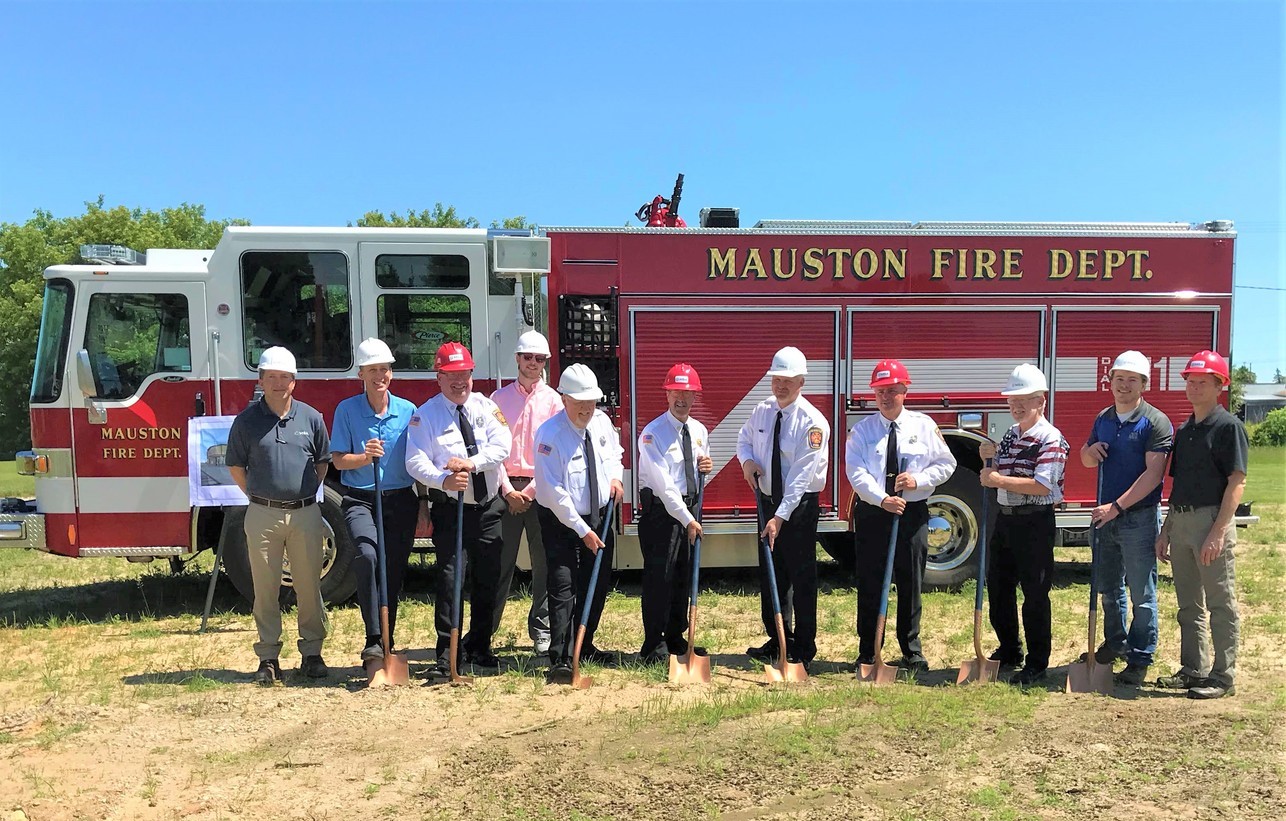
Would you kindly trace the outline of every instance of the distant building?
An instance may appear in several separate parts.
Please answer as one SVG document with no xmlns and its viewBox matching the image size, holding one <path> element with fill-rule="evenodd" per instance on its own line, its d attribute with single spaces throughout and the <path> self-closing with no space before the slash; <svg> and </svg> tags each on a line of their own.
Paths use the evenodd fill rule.
<svg viewBox="0 0 1286 821">
<path fill-rule="evenodd" d="M 1256 383 L 1243 385 L 1243 406 L 1239 414 L 1247 423 L 1255 423 L 1260 422 L 1272 411 L 1286 406 L 1286 384 L 1274 383 Z"/>
</svg>

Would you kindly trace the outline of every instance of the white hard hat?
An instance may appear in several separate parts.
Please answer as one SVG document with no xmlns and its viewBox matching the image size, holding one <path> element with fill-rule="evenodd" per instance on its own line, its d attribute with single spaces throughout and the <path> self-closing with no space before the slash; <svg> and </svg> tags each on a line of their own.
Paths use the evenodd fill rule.
<svg viewBox="0 0 1286 821">
<path fill-rule="evenodd" d="M 357 368 L 375 364 L 391 364 L 395 362 L 395 358 L 387 344 L 378 338 L 369 338 L 362 341 L 357 348 Z"/>
<path fill-rule="evenodd" d="M 279 346 L 274 346 L 264 350 L 259 359 L 258 366 L 258 371 L 271 370 L 287 372 L 293 375 L 297 374 L 296 360 L 293 354 L 286 348 Z"/>
<path fill-rule="evenodd" d="M 537 331 L 532 330 L 520 334 L 514 354 L 532 353 L 551 357 L 551 353 L 548 342 L 545 336 Z"/>
<path fill-rule="evenodd" d="M 797 348 L 789 346 L 780 350 L 774 355 L 771 367 L 767 374 L 771 377 L 792 377 L 807 375 L 807 363 L 805 355 Z"/>
<path fill-rule="evenodd" d="M 593 371 L 585 365 L 577 363 L 570 366 L 565 369 L 561 376 L 558 389 L 560 393 L 574 400 L 601 400 L 604 395 L 598 385 L 598 381 Z"/>
<path fill-rule="evenodd" d="M 1146 379 L 1150 374 L 1150 362 L 1141 352 L 1133 350 L 1127 350 L 1117 357 L 1109 371 L 1109 377 L 1115 370 L 1122 370 L 1138 374 Z"/>
<path fill-rule="evenodd" d="M 1023 363 L 1016 367 L 1012 372 L 1005 387 L 1001 392 L 1001 396 L 1022 396 L 1047 391 L 1048 387 L 1047 381 L 1043 373 L 1035 366 L 1028 363 Z"/>
</svg>

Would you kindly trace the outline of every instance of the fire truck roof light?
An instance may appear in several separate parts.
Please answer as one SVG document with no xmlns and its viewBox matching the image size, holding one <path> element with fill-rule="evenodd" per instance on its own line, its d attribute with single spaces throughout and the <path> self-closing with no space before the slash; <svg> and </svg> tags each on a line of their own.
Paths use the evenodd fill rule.
<svg viewBox="0 0 1286 821">
<path fill-rule="evenodd" d="M 121 245 L 99 244 L 85 244 L 80 246 L 80 256 L 86 263 L 95 264 L 118 265 L 146 265 L 146 254 Z"/>
</svg>

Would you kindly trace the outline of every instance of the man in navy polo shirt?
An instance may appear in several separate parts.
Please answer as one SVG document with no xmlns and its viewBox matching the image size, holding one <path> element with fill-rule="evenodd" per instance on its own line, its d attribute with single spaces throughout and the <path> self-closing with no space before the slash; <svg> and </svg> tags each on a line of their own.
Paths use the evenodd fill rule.
<svg viewBox="0 0 1286 821">
<path fill-rule="evenodd" d="M 363 382 L 364 392 L 340 402 L 335 411 L 331 442 L 331 456 L 345 489 L 342 511 L 359 553 L 353 562 L 358 580 L 357 595 L 366 635 L 360 658 L 370 673 L 384 662 L 381 640 L 376 552 L 375 497 L 375 462 L 378 458 L 384 531 L 389 620 L 389 647 L 393 647 L 399 596 L 414 539 L 420 501 L 405 465 L 407 430 L 416 405 L 391 393 L 393 354 L 382 340 L 370 338 L 358 345 L 358 377 Z"/>
<path fill-rule="evenodd" d="M 284 556 L 289 558 L 298 605 L 298 648 L 302 658 L 300 672 L 310 678 L 323 678 L 330 674 L 320 652 L 329 627 L 319 584 L 323 561 L 323 523 L 316 496 L 330 465 L 329 438 L 320 412 L 293 397 L 297 370 L 295 357 L 284 347 L 270 347 L 259 357 L 258 369 L 262 398 L 249 404 L 235 419 L 229 432 L 226 462 L 232 478 L 249 499 L 244 526 L 254 591 L 253 613 L 259 639 L 253 646 L 260 663 L 253 680 L 267 687 L 281 680 L 280 663 L 282 624 L 279 596 Z"/>
<path fill-rule="evenodd" d="M 1154 657 L 1158 636 L 1156 542 L 1163 475 L 1172 441 L 1172 426 L 1166 416 L 1141 398 L 1149 383 L 1150 363 L 1141 352 L 1130 350 L 1118 356 L 1108 374 L 1114 402 L 1097 416 L 1080 455 L 1083 466 L 1102 471 L 1102 495 L 1091 515 L 1097 531 L 1098 585 L 1102 594 L 1104 642 L 1095 652 L 1095 661 L 1109 666 L 1120 657 L 1128 663 L 1115 677 L 1118 682 L 1134 686 L 1142 684 Z M 1126 587 L 1132 607 L 1128 633 L 1126 621 Z"/>
</svg>

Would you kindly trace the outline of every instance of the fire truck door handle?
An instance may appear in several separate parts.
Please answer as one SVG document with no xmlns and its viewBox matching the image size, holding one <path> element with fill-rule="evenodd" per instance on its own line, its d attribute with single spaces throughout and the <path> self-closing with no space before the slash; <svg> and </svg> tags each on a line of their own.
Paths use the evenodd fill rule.
<svg viewBox="0 0 1286 821">
<path fill-rule="evenodd" d="M 202 417 L 206 415 L 206 406 L 204 397 L 202 392 L 198 392 L 195 394 L 194 405 L 194 416 L 198 417 Z"/>
</svg>

